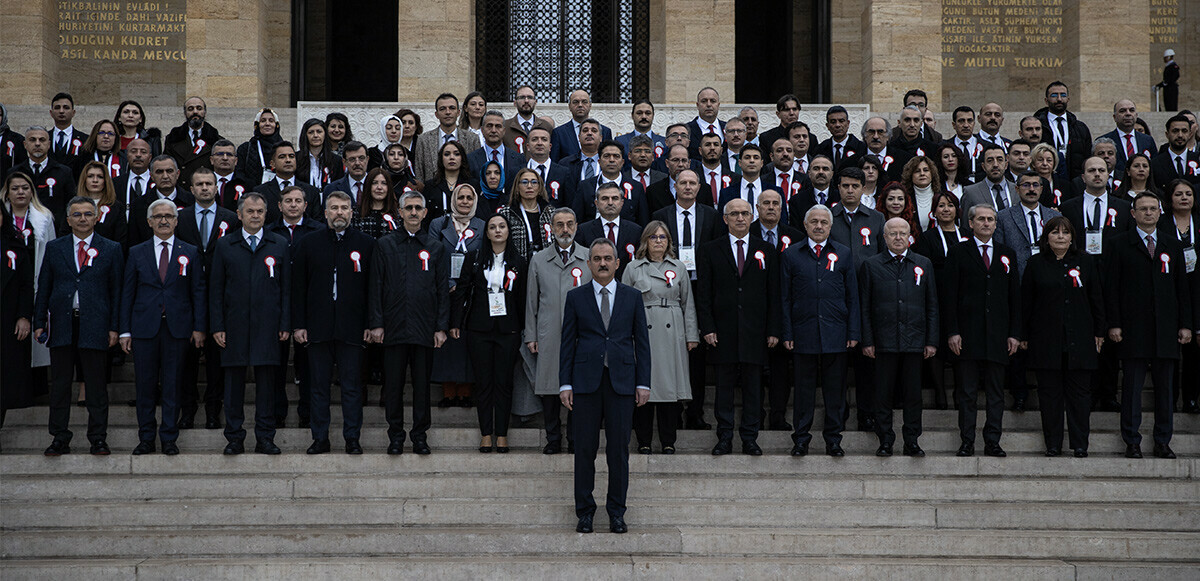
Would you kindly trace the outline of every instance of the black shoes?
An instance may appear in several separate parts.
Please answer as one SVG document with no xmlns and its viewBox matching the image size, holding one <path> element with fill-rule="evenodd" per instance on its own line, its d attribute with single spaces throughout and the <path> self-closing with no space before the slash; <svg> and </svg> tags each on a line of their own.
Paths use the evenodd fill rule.
<svg viewBox="0 0 1200 581">
<path fill-rule="evenodd" d="M 210 416 L 206 418 L 205 427 L 207 429 L 220 429 L 222 426 L 220 421 L 217 416 Z"/>
<path fill-rule="evenodd" d="M 553 441 L 547 443 L 544 447 L 542 453 L 546 455 L 555 455 L 561 453 L 562 450 L 561 441 Z"/>
<path fill-rule="evenodd" d="M 971 443 L 964 442 L 960 447 L 956 453 L 956 456 L 961 457 L 969 457 L 974 456 L 975 452 L 974 445 Z"/>
<path fill-rule="evenodd" d="M 399 455 L 403 454 L 403 440 L 392 440 L 389 444 L 387 451 L 387 455 Z"/>
<path fill-rule="evenodd" d="M 44 451 L 44 455 L 48 457 L 55 457 L 70 453 L 70 448 L 68 442 L 61 440 L 54 440 L 50 446 Z"/>
<path fill-rule="evenodd" d="M 893 456 L 893 445 L 880 445 L 877 450 L 875 455 L 879 457 L 889 457 Z"/>
<path fill-rule="evenodd" d="M 844 457 L 845 453 L 842 447 L 838 444 L 826 444 L 826 454 L 831 457 Z"/>
<path fill-rule="evenodd" d="M 1162 444 L 1164 445 L 1155 444 L 1153 450 L 1153 455 L 1158 458 L 1169 459 L 1175 459 L 1176 455 L 1168 445 Z"/>
<path fill-rule="evenodd" d="M 244 446 L 243 442 L 239 441 L 229 442 L 225 448 L 223 452 L 224 455 L 239 455 L 244 453 Z"/>
<path fill-rule="evenodd" d="M 652 455 L 652 448 L 649 446 L 638 446 L 638 453 L 642 455 Z"/>
<path fill-rule="evenodd" d="M 663 446 L 662 451 L 663 455 L 673 455 L 677 452 L 674 446 Z"/>
<path fill-rule="evenodd" d="M 328 453 L 331 451 L 331 445 L 329 439 L 323 439 L 321 440 L 314 440 L 312 444 L 306 451 L 306 454 L 310 455 L 314 455 Z"/>
<path fill-rule="evenodd" d="M 1024 412 L 1026 409 L 1026 398 L 1015 398 L 1012 408 L 1012 412 Z"/>
<path fill-rule="evenodd" d="M 1074 458 L 1088 458 L 1088 453 L 1085 448 L 1078 448 L 1073 451 Z"/>
<path fill-rule="evenodd" d="M 281 454 L 281 450 L 276 446 L 272 440 L 262 439 L 257 442 L 255 448 L 255 453 L 270 455 L 277 455 Z"/>
<path fill-rule="evenodd" d="M 194 417 L 189 415 L 180 419 L 177 425 L 177 428 L 182 430 L 185 429 L 194 429 Z"/>
<path fill-rule="evenodd" d="M 732 445 L 731 440 L 719 440 L 712 450 L 712 455 L 717 456 L 730 454 L 732 451 Z"/>
<path fill-rule="evenodd" d="M 413 440 L 413 450 L 415 454 L 422 455 L 427 455 L 431 454 L 431 450 L 426 441 L 422 440 Z"/>
<path fill-rule="evenodd" d="M 576 529 L 576 532 L 581 533 L 588 534 L 593 532 L 593 515 L 584 515 L 579 518 Z"/>
<path fill-rule="evenodd" d="M 363 455 L 363 450 L 358 439 L 348 439 L 345 443 L 345 453 L 352 455 Z"/>
<path fill-rule="evenodd" d="M 179 449 L 176 443 L 173 441 L 171 442 L 164 442 L 162 445 L 162 450 L 163 454 L 171 456 L 179 454 Z"/>
<path fill-rule="evenodd" d="M 693 430 L 712 430 L 712 425 L 706 422 L 701 418 L 686 418 L 684 429 Z"/>
<path fill-rule="evenodd" d="M 791 450 L 790 455 L 797 457 L 806 456 L 809 451 L 809 447 L 807 444 L 803 445 L 799 444 L 795 444 Z"/>
<path fill-rule="evenodd" d="M 913 443 L 914 444 L 905 444 L 903 448 L 903 455 L 910 457 L 923 457 L 926 455 L 923 449 L 917 444 Z"/>
<path fill-rule="evenodd" d="M 610 516 L 610 532 L 617 534 L 625 534 L 628 530 L 627 526 L 622 517 Z"/>
<path fill-rule="evenodd" d="M 153 441 L 141 441 L 132 452 L 132 455 L 141 455 L 150 454 L 155 452 L 155 446 Z"/>
<path fill-rule="evenodd" d="M 757 456 L 762 456 L 763 452 L 760 446 L 755 441 L 744 441 L 742 445 L 742 453 L 746 455 Z"/>
<path fill-rule="evenodd" d="M 1001 448 L 999 444 L 985 445 L 984 455 L 991 457 L 1006 457 L 1007 455 L 1005 451 Z"/>
<path fill-rule="evenodd" d="M 1137 459 L 1143 458 L 1143 455 L 1140 449 L 1140 446 L 1133 444 L 1128 444 L 1126 448 L 1125 455 L 1126 458 Z"/>
<path fill-rule="evenodd" d="M 111 454 L 111 451 L 105 440 L 98 440 L 91 445 L 90 450 L 90 454 L 98 456 L 106 456 Z"/>
<path fill-rule="evenodd" d="M 1045 457 L 1056 457 L 1061 456 L 1062 452 L 1061 448 L 1048 448 L 1045 453 Z"/>
</svg>

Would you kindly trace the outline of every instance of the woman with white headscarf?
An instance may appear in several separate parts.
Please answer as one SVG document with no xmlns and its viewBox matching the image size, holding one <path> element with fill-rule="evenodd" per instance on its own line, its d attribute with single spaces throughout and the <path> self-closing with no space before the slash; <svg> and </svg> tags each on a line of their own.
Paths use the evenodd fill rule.
<svg viewBox="0 0 1200 581">
<path fill-rule="evenodd" d="M 264 108 L 259 111 L 254 120 L 254 134 L 251 139 L 243 143 L 238 147 L 236 172 L 244 176 L 248 183 L 258 185 L 274 178 L 274 172 L 270 170 L 269 161 L 276 145 L 282 141 L 278 117 L 270 108 Z"/>
<path fill-rule="evenodd" d="M 368 169 L 373 169 L 384 165 L 386 148 L 392 144 L 399 144 L 403 138 L 403 123 L 401 119 L 395 115 L 390 115 L 380 120 L 380 140 L 378 144 L 368 149 Z"/>
</svg>

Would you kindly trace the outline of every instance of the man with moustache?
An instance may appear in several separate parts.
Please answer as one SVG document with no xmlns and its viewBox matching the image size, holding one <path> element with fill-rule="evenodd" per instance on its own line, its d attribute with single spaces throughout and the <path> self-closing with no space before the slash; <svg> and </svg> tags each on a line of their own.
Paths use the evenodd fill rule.
<svg viewBox="0 0 1200 581">
<path fill-rule="evenodd" d="M 112 181 L 117 199 L 124 202 L 126 210 L 126 220 L 129 221 L 133 204 L 154 184 L 150 170 L 151 157 L 151 148 L 148 142 L 140 138 L 134 138 L 126 148 L 126 158 L 127 163 L 122 174 Z"/>
<path fill-rule="evenodd" d="M 982 169 L 982 158 L 983 144 L 974 136 L 976 121 L 975 111 L 970 106 L 959 106 L 952 112 L 952 123 L 955 134 L 950 141 L 962 152 L 969 162 L 969 168 L 963 168 L 958 171 L 968 170 L 967 175 L 969 182 L 974 183 L 981 179 Z"/>
<path fill-rule="evenodd" d="M 831 160 L 823 155 L 817 155 L 810 163 L 807 175 L 808 183 L 806 187 L 802 187 L 787 205 L 789 214 L 793 226 L 799 228 L 803 226 L 801 222 L 807 213 L 808 209 L 815 205 L 834 206 L 840 199 L 839 193 L 832 183 L 833 177 L 833 164 Z"/>
<path fill-rule="evenodd" d="M 326 200 L 331 192 L 340 191 L 350 195 L 352 204 L 356 209 L 362 200 L 363 193 L 367 191 L 365 180 L 369 158 L 366 145 L 358 141 L 350 141 L 343 147 L 343 160 L 346 166 L 346 175 L 326 185 L 322 193 L 322 199 Z"/>
<path fill-rule="evenodd" d="M 641 239 L 642 227 L 637 223 L 624 217 L 622 209 L 626 202 L 619 187 L 613 182 L 606 182 L 598 187 L 594 196 L 593 206 L 596 210 L 598 217 L 579 225 L 576 240 L 581 246 L 590 247 L 592 242 L 600 238 L 604 238 L 616 245 L 618 258 L 624 258 L 617 265 L 617 278 L 623 275 L 626 261 L 632 261 L 637 247 Z"/>
<path fill-rule="evenodd" d="M 677 145 L 683 145 L 686 151 L 689 137 L 688 128 L 686 123 L 673 123 L 667 127 L 667 131 L 664 141 L 664 154 L 656 158 L 651 168 L 666 173 L 671 173 L 667 158 L 671 149 Z M 700 163 L 698 159 L 692 159 L 689 154 L 688 163 L 685 168 L 695 170 L 699 176 Z"/>
<path fill-rule="evenodd" d="M 1000 131 L 1003 123 L 1004 118 L 1003 109 L 997 104 L 992 102 L 981 107 L 979 117 L 980 131 L 976 136 L 979 141 L 983 143 L 989 143 L 1000 147 L 1007 152 L 1008 146 L 1012 141 L 1000 135 Z"/>
<path fill-rule="evenodd" d="M 782 137 L 771 144 L 770 154 L 771 162 L 765 165 L 761 172 L 764 177 L 764 187 L 777 190 L 781 193 L 785 205 L 790 204 L 797 193 L 811 185 L 805 174 L 795 169 L 794 156 L 794 151 L 791 141 Z"/>
<path fill-rule="evenodd" d="M 699 182 L 700 170 L 690 167 L 694 164 L 698 166 L 698 162 L 687 157 L 687 151 L 684 145 L 672 145 L 665 156 L 668 178 L 652 184 L 647 194 L 648 207 L 653 215 L 664 209 L 673 206 L 678 196 L 677 180 L 682 171 L 690 171 Z M 696 195 L 695 202 L 714 208 L 712 191 L 707 184 L 700 182 Z"/>
<path fill-rule="evenodd" d="M 718 120 L 720 101 L 719 93 L 713 87 L 705 87 L 697 93 L 697 117 L 687 123 L 689 135 L 689 142 L 688 146 L 689 156 L 693 159 L 702 159 L 700 151 L 701 137 L 705 135 L 716 135 L 723 141 L 724 123 Z"/>
<path fill-rule="evenodd" d="M 880 176 L 880 180 L 895 181 L 901 181 L 903 167 L 914 155 L 904 150 L 889 147 L 886 140 L 890 130 L 887 120 L 881 117 L 875 116 L 866 120 L 862 127 L 862 136 L 867 148 L 863 155 L 875 155 L 881 162 L 885 176 Z"/>
<path fill-rule="evenodd" d="M 752 143 L 756 145 L 762 146 L 762 141 L 758 132 L 759 126 L 759 120 L 758 113 L 753 107 L 745 106 L 739 113 L 739 117 L 745 125 L 747 130 L 746 143 Z"/>
<path fill-rule="evenodd" d="M 972 206 L 979 204 L 988 204 L 1001 211 L 1019 203 L 1019 196 L 1014 184 L 1006 178 L 1008 171 L 1008 157 L 1004 150 L 998 146 L 988 144 L 983 146 L 983 151 L 981 155 L 983 169 L 985 178 L 972 185 L 964 187 L 961 206 L 964 213 L 969 211 Z"/>
<path fill-rule="evenodd" d="M 1019 136 L 1033 144 L 1037 144 L 1042 142 L 1042 127 L 1039 119 L 1034 116 L 1026 116 L 1021 119 L 1019 126 Z"/>
<path fill-rule="evenodd" d="M 615 140 L 625 148 L 626 154 L 632 156 L 632 139 L 638 136 L 643 136 L 651 140 L 651 147 L 653 154 L 652 160 L 662 156 L 666 151 L 666 142 L 664 136 L 654 133 L 652 127 L 655 115 L 654 105 L 648 100 L 642 99 L 634 103 L 631 114 L 633 128 L 631 132 L 617 136 Z"/>
<path fill-rule="evenodd" d="M 1067 109 L 1069 102 L 1069 94 L 1067 86 L 1058 80 L 1048 85 L 1045 91 L 1045 102 L 1047 107 L 1034 114 L 1042 124 L 1042 142 L 1053 145 L 1059 152 L 1060 162 L 1056 175 L 1072 179 L 1082 174 L 1084 161 L 1089 157 L 1092 143 L 1092 135 L 1088 126 Z"/>
<path fill-rule="evenodd" d="M 131 222 L 129 230 L 129 245 L 135 245 L 147 240 L 153 235 L 148 224 L 135 218 L 139 216 L 145 216 L 151 203 L 159 199 L 169 200 L 176 204 L 177 208 L 185 207 L 195 202 L 192 194 L 178 185 L 180 177 L 179 168 L 175 159 L 167 154 L 156 156 L 151 162 L 150 171 L 153 182 L 152 188 L 135 201 L 130 213 L 135 219 Z"/>
<path fill-rule="evenodd" d="M 826 115 L 826 127 L 831 136 L 817 146 L 814 154 L 824 155 L 833 161 L 835 169 L 840 170 L 844 164 L 855 161 L 866 153 L 866 145 L 859 139 L 849 133 L 850 125 L 848 113 L 844 106 L 836 105 L 828 109 Z"/>
<path fill-rule="evenodd" d="M 260 184 L 251 183 L 236 171 L 237 159 L 237 148 L 234 143 L 226 139 L 219 139 L 213 146 L 210 158 L 216 186 L 217 203 L 226 208 L 235 209 L 241 196 Z"/>
<path fill-rule="evenodd" d="M 808 170 L 808 165 L 814 157 L 812 153 L 813 147 L 812 135 L 809 127 L 805 122 L 797 121 L 789 125 L 787 135 L 793 147 L 793 170 L 801 173 L 806 174 Z"/>
<path fill-rule="evenodd" d="M 779 191 L 767 190 L 756 196 L 757 219 L 751 224 L 750 236 L 761 239 L 774 247 L 781 253 L 787 250 L 791 245 L 800 243 L 805 237 L 804 232 L 790 226 L 783 220 L 784 208 Z M 770 408 L 770 413 L 767 417 L 767 429 L 791 431 L 792 427 L 785 419 L 792 384 L 791 355 L 781 343 L 769 349 L 768 356 L 767 402 Z"/>
<path fill-rule="evenodd" d="M 191 174 L 199 167 L 209 165 L 210 156 L 213 146 L 221 137 L 217 129 L 206 121 L 206 104 L 200 97 L 192 96 L 184 102 L 185 123 L 172 129 L 165 138 L 163 152 L 175 159 L 179 168 L 179 179 L 184 183 L 190 183 Z"/>
<path fill-rule="evenodd" d="M 924 120 L 918 107 L 914 105 L 908 105 L 901 111 L 898 125 L 899 133 L 893 131 L 892 137 L 887 144 L 888 148 L 898 151 L 903 151 L 912 156 L 933 155 L 934 143 L 930 142 L 923 137 Z"/>
<path fill-rule="evenodd" d="M 73 97 L 69 93 L 59 92 L 52 98 L 50 112 L 55 128 L 50 132 L 51 156 L 55 161 L 68 167 L 73 167 L 76 157 L 89 137 L 88 133 L 79 130 L 71 124 L 76 113 Z"/>
<path fill-rule="evenodd" d="M 651 185 L 667 179 L 667 173 L 651 169 L 655 158 L 655 150 L 661 146 L 656 144 L 651 138 L 643 135 L 637 135 L 630 139 L 627 145 L 629 151 L 628 172 L 630 176 L 639 183 L 648 194 Z"/>
<path fill-rule="evenodd" d="M 552 122 L 549 118 L 536 116 L 535 111 L 537 103 L 537 96 L 530 85 L 521 85 L 516 90 L 513 103 L 516 111 L 513 117 L 503 121 L 503 141 L 505 148 L 524 156 L 528 155 L 527 147 L 529 138 L 529 132 L 535 127 L 540 127 L 548 131 L 553 131 L 554 127 Z M 515 174 L 516 170 L 512 168 L 510 171 Z"/>
<path fill-rule="evenodd" d="M 34 126 L 26 131 L 23 143 L 27 161 L 13 168 L 9 173 L 21 172 L 31 178 L 39 201 L 50 210 L 61 231 L 65 231 L 67 222 L 66 209 L 68 201 L 76 195 L 77 188 L 72 169 L 60 163 L 49 155 L 51 143 L 49 132 L 44 127 Z"/>
<path fill-rule="evenodd" d="M 1118 174 L 1123 171 L 1128 159 L 1139 152 L 1151 157 L 1157 152 L 1157 146 L 1153 137 L 1148 134 L 1136 131 L 1136 123 L 1138 115 L 1136 106 L 1132 100 L 1122 99 L 1114 103 L 1113 110 L 1113 118 L 1116 128 L 1100 137 L 1111 139 L 1116 145 L 1116 164 L 1115 169 Z"/>
<path fill-rule="evenodd" d="M 737 174 L 741 172 L 738 163 L 740 152 L 745 144 L 745 125 L 740 119 L 735 117 L 726 122 L 724 135 L 725 139 L 725 143 L 722 150 L 721 165 L 726 174 L 732 173 Z"/>
<path fill-rule="evenodd" d="M 941 143 L 943 139 L 942 135 L 933 128 L 927 108 L 928 100 L 927 94 L 923 90 L 917 89 L 913 89 L 906 92 L 903 99 L 903 106 L 906 108 L 910 106 L 916 106 L 923 121 L 919 136 L 928 142 L 934 144 Z M 894 138 L 902 132 L 901 127 L 898 126 L 892 130 L 892 137 Z"/>
</svg>

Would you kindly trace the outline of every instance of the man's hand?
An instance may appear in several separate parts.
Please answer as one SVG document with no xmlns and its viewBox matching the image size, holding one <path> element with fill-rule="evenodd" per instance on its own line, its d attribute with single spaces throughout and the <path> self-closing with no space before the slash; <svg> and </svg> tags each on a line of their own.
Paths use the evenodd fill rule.
<svg viewBox="0 0 1200 581">
<path fill-rule="evenodd" d="M 779 338 L 772 336 L 767 337 L 767 344 L 768 348 L 774 348 L 779 342 Z"/>
<path fill-rule="evenodd" d="M 293 333 L 293 337 L 296 342 L 300 344 L 304 344 L 307 343 L 307 333 L 306 329 L 296 329 Z"/>
<path fill-rule="evenodd" d="M 1178 335 L 1178 339 L 1180 344 L 1185 344 L 1189 343 L 1192 339 L 1192 333 L 1190 329 L 1183 328 L 1179 330 Z"/>
<path fill-rule="evenodd" d="M 447 339 L 446 331 L 436 331 L 433 338 L 434 348 L 439 348 L 443 346 Z"/>
<path fill-rule="evenodd" d="M 220 348 L 226 348 L 226 332 L 216 332 L 212 334 L 214 340 Z"/>
<path fill-rule="evenodd" d="M 1122 333 L 1122 328 L 1110 328 L 1108 333 L 1109 339 L 1115 343 L 1119 343 L 1123 340 Z"/>
<path fill-rule="evenodd" d="M 1028 341 L 1020 341 L 1019 348 L 1019 349 L 1024 350 L 1028 350 Z"/>
<path fill-rule="evenodd" d="M 1103 337 L 1095 337 L 1096 350 L 1099 353 L 1105 340 Z"/>
<path fill-rule="evenodd" d="M 197 348 L 203 348 L 206 337 L 206 333 L 198 331 L 193 331 L 191 339 L 192 339 L 192 344 Z"/>
<path fill-rule="evenodd" d="M 45 330 L 44 328 L 38 328 L 33 331 L 33 337 L 36 342 L 43 334 L 44 334 Z"/>
<path fill-rule="evenodd" d="M 688 352 L 689 351 L 691 351 L 696 348 L 699 344 L 698 342 L 687 342 L 686 344 Z"/>
<path fill-rule="evenodd" d="M 290 332 L 286 331 L 281 331 L 278 335 L 280 343 L 288 340 L 291 334 Z"/>
<path fill-rule="evenodd" d="M 703 340 L 711 346 L 717 346 L 717 337 L 716 333 L 711 333 L 704 335 Z"/>
<path fill-rule="evenodd" d="M 1009 337 L 1007 340 L 1007 349 L 1010 356 L 1014 355 L 1018 350 L 1020 346 L 1020 342 L 1017 338 Z"/>
<path fill-rule="evenodd" d="M 794 346 L 794 341 L 784 341 L 783 344 L 784 344 L 784 348 L 789 351 L 793 350 Z"/>
<path fill-rule="evenodd" d="M 847 348 L 853 348 L 858 345 L 859 342 L 856 340 L 850 340 L 848 341 L 847 342 Z"/>
<path fill-rule="evenodd" d="M 863 355 L 869 358 L 875 358 L 875 346 L 863 346 L 862 351 Z"/>
<path fill-rule="evenodd" d="M 18 341 L 22 341 L 29 336 L 30 330 L 30 321 L 27 319 L 22 317 L 17 320 L 14 332 Z"/>
<path fill-rule="evenodd" d="M 936 356 L 937 350 L 936 346 L 930 346 L 928 345 L 924 347 L 924 358 L 929 359 Z"/>
<path fill-rule="evenodd" d="M 650 398 L 650 390 L 644 389 L 636 389 L 635 392 L 636 402 L 636 406 L 640 407 L 648 403 Z"/>
<path fill-rule="evenodd" d="M 114 331 L 108 331 L 108 347 L 110 348 L 117 345 L 119 337 L 118 333 Z"/>
<path fill-rule="evenodd" d="M 125 354 L 130 354 L 132 346 L 132 337 L 119 337 L 119 343 L 122 350 Z"/>
<path fill-rule="evenodd" d="M 461 336 L 461 332 L 460 329 L 455 328 L 449 330 L 449 336 L 454 339 L 458 340 Z"/>
<path fill-rule="evenodd" d="M 384 337 L 384 328 L 380 327 L 369 330 L 370 338 L 370 342 L 379 344 L 383 343 Z"/>
<path fill-rule="evenodd" d="M 537 341 L 532 341 L 525 344 L 531 353 L 536 354 L 538 353 L 538 345 Z"/>
<path fill-rule="evenodd" d="M 567 408 L 569 411 L 573 410 L 573 391 L 569 389 L 567 390 L 559 391 L 560 401 L 563 406 Z"/>
<path fill-rule="evenodd" d="M 371 330 L 369 329 L 364 329 L 363 334 L 363 340 L 362 338 L 363 343 L 371 343 L 372 339 Z"/>
<path fill-rule="evenodd" d="M 948 341 L 948 345 L 951 351 L 956 355 L 961 355 L 962 345 L 962 336 L 957 334 L 949 337 Z"/>
</svg>

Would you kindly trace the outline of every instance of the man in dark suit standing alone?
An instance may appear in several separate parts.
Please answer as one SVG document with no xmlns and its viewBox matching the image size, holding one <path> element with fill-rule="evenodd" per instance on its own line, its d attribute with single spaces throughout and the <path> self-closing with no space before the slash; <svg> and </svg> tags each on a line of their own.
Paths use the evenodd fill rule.
<svg viewBox="0 0 1200 581">
<path fill-rule="evenodd" d="M 49 345 L 52 375 L 49 397 L 49 431 L 54 441 L 45 451 L 46 457 L 70 453 L 69 444 L 73 435 L 68 428 L 71 402 L 71 383 L 77 358 L 82 368 L 88 413 L 88 437 L 93 455 L 107 455 L 111 453 L 107 443 L 108 394 L 106 372 L 108 349 L 118 343 L 119 307 L 124 261 L 121 245 L 93 233 L 99 211 L 92 199 L 76 197 L 67 205 L 67 218 L 72 234 L 49 241 L 40 273 L 33 322 L 35 340 Z"/>
<path fill-rule="evenodd" d="M 200 252 L 195 246 L 178 240 L 175 235 L 179 212 L 174 203 L 167 200 L 157 200 L 150 204 L 148 221 L 153 232 L 152 239 L 132 247 L 125 269 L 120 321 L 120 343 L 124 353 L 133 353 L 136 377 L 136 398 L 139 442 L 132 455 L 154 453 L 156 435 L 161 439 L 163 453 L 167 455 L 179 454 L 177 443 L 179 410 L 178 386 L 182 375 L 184 353 L 189 339 L 196 348 L 203 346 L 207 327 L 207 308 L 205 292 L 205 280 Z M 156 392 L 161 379 L 162 422 L 160 431 L 155 420 Z"/>
<path fill-rule="evenodd" d="M 279 342 L 290 338 L 290 264 L 287 239 L 263 229 L 267 213 L 267 202 L 258 192 L 249 192 L 240 198 L 238 212 L 242 225 L 241 231 L 222 238 L 217 243 L 210 280 L 209 303 L 210 326 L 214 339 L 221 348 L 226 382 L 224 402 L 226 414 L 225 437 L 229 443 L 223 452 L 227 455 L 243 454 L 246 431 L 243 427 L 246 367 L 253 367 L 256 385 L 255 400 L 255 453 L 279 454 L 280 450 L 274 443 L 274 377 L 279 371 L 280 359 Z"/>
<path fill-rule="evenodd" d="M 591 243 L 588 264 L 593 281 L 569 291 L 565 302 L 559 359 L 560 400 L 574 415 L 575 452 L 574 483 L 578 533 L 593 532 L 595 463 L 602 422 L 605 430 L 609 485 L 606 507 L 612 533 L 627 533 L 624 517 L 628 483 L 628 458 L 634 406 L 643 406 L 649 400 L 651 361 L 646 316 L 640 292 L 614 280 L 620 261 L 614 244 L 605 237 Z"/>
</svg>

